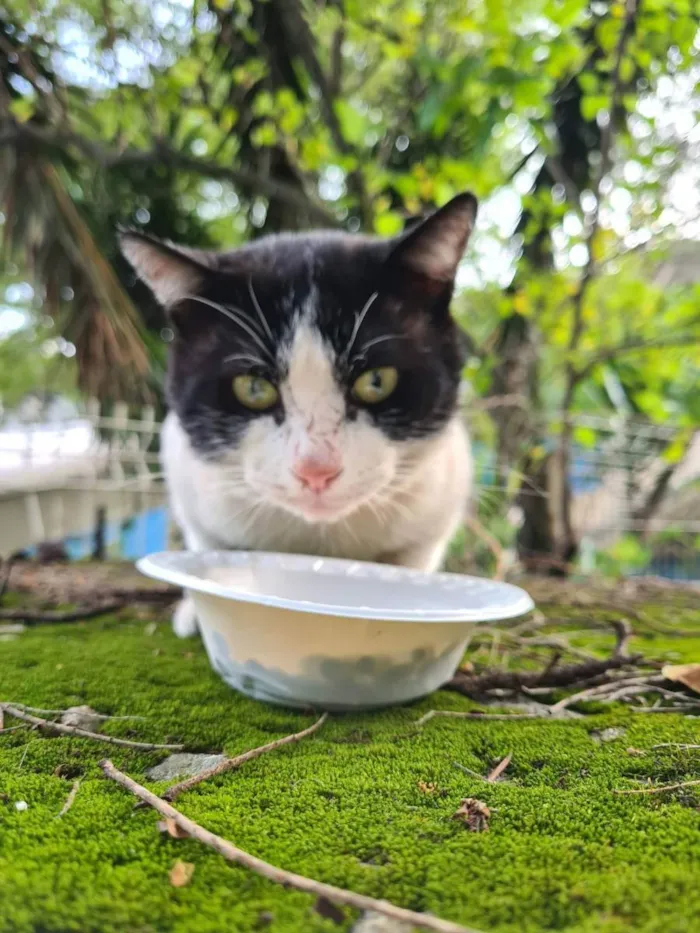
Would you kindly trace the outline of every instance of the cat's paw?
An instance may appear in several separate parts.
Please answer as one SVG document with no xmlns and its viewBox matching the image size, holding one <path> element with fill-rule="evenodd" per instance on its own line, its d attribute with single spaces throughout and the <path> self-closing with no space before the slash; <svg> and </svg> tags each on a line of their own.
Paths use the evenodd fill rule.
<svg viewBox="0 0 700 933">
<path fill-rule="evenodd" d="M 176 635 L 181 638 L 191 637 L 197 634 L 198 630 L 198 624 L 194 604 L 190 598 L 184 597 L 177 605 L 174 611 L 172 619 L 173 630 Z"/>
</svg>

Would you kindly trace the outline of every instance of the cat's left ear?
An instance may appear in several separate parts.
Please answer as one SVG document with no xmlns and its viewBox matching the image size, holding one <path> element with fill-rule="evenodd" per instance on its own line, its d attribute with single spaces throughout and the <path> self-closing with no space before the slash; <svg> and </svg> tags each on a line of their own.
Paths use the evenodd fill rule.
<svg viewBox="0 0 700 933">
<path fill-rule="evenodd" d="M 470 193 L 464 193 L 457 196 L 420 223 L 412 226 L 400 239 L 387 260 L 389 267 L 418 276 L 439 287 L 453 282 L 461 259 L 475 223 L 477 208 L 477 199 Z"/>
</svg>

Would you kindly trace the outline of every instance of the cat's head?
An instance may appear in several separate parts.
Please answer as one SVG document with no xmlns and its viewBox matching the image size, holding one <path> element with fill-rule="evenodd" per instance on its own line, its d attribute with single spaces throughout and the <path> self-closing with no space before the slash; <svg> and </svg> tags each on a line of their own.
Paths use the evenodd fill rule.
<svg viewBox="0 0 700 933">
<path fill-rule="evenodd" d="M 170 352 L 168 398 L 196 453 L 228 470 L 231 484 L 256 501 L 271 502 L 312 522 L 340 520 L 372 498 L 377 502 L 407 475 L 411 461 L 430 438 L 442 432 L 455 413 L 464 354 L 462 336 L 448 313 L 455 275 L 475 219 L 476 199 L 465 193 L 396 239 L 388 240 L 332 233 L 272 236 L 228 253 L 201 252 L 162 243 L 137 233 L 122 233 L 122 251 L 168 312 L 176 334 Z"/>
</svg>

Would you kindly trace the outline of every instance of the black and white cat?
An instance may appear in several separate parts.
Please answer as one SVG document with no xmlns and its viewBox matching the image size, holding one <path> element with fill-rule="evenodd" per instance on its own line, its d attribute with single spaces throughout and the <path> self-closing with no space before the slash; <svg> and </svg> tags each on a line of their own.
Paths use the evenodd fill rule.
<svg viewBox="0 0 700 933">
<path fill-rule="evenodd" d="M 474 222 L 477 201 L 464 193 L 397 239 L 386 240 L 332 232 L 271 236 L 231 252 L 213 253 L 179 247 L 133 232 L 122 233 L 122 251 L 168 312 L 176 333 L 170 355 L 167 393 L 170 409 L 163 429 L 162 456 L 173 513 L 189 549 L 245 549 L 296 552 L 392 563 L 427 570 L 439 567 L 448 543 L 463 518 L 472 476 L 468 439 L 457 406 L 464 351 L 462 337 L 449 312 L 456 271 Z M 173 627 L 183 637 L 197 631 L 191 603 L 185 598 L 176 611 Z"/>
</svg>

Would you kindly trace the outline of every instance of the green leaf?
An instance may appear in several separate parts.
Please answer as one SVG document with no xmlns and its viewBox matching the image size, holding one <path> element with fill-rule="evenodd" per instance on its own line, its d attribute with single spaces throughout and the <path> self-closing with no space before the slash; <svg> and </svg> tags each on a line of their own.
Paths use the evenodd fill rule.
<svg viewBox="0 0 700 933">
<path fill-rule="evenodd" d="M 401 215 L 396 212 L 386 211 L 380 215 L 375 219 L 374 228 L 377 234 L 384 237 L 391 237 L 401 232 L 403 228 L 403 219 Z"/>
</svg>

